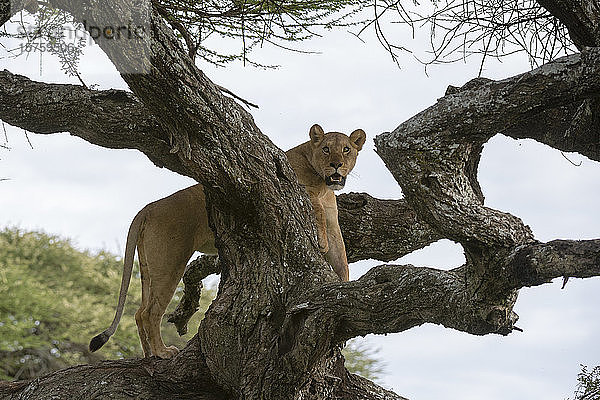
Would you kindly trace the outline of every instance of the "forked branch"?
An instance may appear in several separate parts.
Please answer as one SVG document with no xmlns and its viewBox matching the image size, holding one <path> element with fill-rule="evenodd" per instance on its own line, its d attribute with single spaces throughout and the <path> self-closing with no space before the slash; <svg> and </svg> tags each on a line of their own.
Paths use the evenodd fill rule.
<svg viewBox="0 0 600 400">
<path fill-rule="evenodd" d="M 512 310 L 514 289 L 548 283 L 554 278 L 565 277 L 586 278 L 600 276 L 600 239 L 583 241 L 558 240 L 545 243 L 533 243 L 516 249 L 512 255 L 500 261 L 503 274 L 484 284 L 493 284 L 493 288 L 480 287 L 481 293 L 474 294 L 470 291 L 466 276 L 468 265 L 450 271 L 406 265 L 383 265 L 372 269 L 358 280 L 349 283 L 329 284 L 308 294 L 306 300 L 291 309 L 288 320 L 293 321 L 301 318 L 304 326 L 313 327 L 315 336 L 322 335 L 321 329 L 334 329 L 336 342 L 342 342 L 354 337 L 375 333 L 383 334 L 401 332 L 422 324 L 431 323 L 477 335 L 493 333 L 506 335 L 515 330 L 518 317 Z M 497 296 L 484 295 L 485 291 L 492 289 Z M 310 332 L 298 332 L 298 339 Z M 501 294 L 509 294 L 507 299 Z"/>
</svg>

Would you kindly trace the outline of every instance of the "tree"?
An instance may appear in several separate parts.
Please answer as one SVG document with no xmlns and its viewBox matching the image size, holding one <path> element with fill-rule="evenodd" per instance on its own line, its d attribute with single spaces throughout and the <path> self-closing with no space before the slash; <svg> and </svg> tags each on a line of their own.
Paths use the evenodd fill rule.
<svg viewBox="0 0 600 400">
<path fill-rule="evenodd" d="M 600 366 L 596 366 L 590 371 L 588 371 L 588 367 L 584 365 L 581 366 L 581 371 L 578 375 L 578 382 L 575 394 L 574 400 L 581 400 L 592 399 L 597 398 L 600 394 Z"/>
<path fill-rule="evenodd" d="M 0 73 L 0 119 L 37 133 L 70 132 L 94 143 L 109 147 L 133 147 L 145 153 L 155 164 L 192 177 L 206 186 L 212 227 L 216 235 L 221 275 L 219 292 L 194 338 L 174 360 L 129 360 L 60 371 L 35 382 L 0 386 L 0 393 L 44 397 L 128 395 L 163 398 L 174 392 L 180 398 L 401 398 L 364 379 L 346 372 L 338 346 L 349 338 L 370 333 L 400 332 L 428 322 L 474 334 L 511 334 L 518 318 L 512 309 L 521 287 L 544 284 L 556 277 L 590 277 L 599 275 L 600 240 L 538 242 L 519 218 L 483 206 L 483 196 L 477 181 L 477 167 L 483 143 L 498 132 L 514 137 L 529 137 L 565 151 L 577 151 L 594 160 L 599 160 L 597 97 L 599 87 L 597 9 L 592 3 L 539 2 L 565 25 L 582 52 L 559 59 L 530 72 L 498 82 L 478 79 L 460 88 L 451 88 L 438 103 L 376 139 L 377 151 L 403 189 L 405 200 L 378 200 L 364 193 L 340 196 L 340 218 L 350 261 L 365 258 L 392 260 L 445 236 L 463 245 L 467 263 L 450 271 L 387 264 L 374 268 L 357 281 L 341 284 L 319 254 L 307 200 L 283 154 L 258 130 L 249 114 L 198 70 L 155 6 L 149 13 L 151 35 L 146 48 L 152 57 L 131 46 L 118 46 L 113 40 L 97 42 L 117 66 L 133 93 L 91 90 L 78 86 L 37 83 L 6 71 Z M 85 3 L 64 0 L 49 2 L 86 22 L 109 21 L 111 15 L 132 15 L 131 4 L 116 1 L 97 9 Z M 4 23 L 11 14 L 7 0 L 0 2 L 0 22 Z M 123 63 L 133 57 L 146 74 L 132 73 L 131 64 Z"/>
</svg>

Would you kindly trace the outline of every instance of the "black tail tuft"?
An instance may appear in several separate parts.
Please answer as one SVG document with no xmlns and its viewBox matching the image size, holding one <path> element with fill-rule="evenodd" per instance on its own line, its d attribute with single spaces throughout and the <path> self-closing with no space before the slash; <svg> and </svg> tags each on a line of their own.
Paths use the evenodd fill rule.
<svg viewBox="0 0 600 400">
<path fill-rule="evenodd" d="M 97 351 L 99 349 L 109 340 L 110 336 L 103 332 L 103 333 L 100 334 L 96 336 L 90 341 L 89 348 L 90 351 L 93 352 Z"/>
</svg>

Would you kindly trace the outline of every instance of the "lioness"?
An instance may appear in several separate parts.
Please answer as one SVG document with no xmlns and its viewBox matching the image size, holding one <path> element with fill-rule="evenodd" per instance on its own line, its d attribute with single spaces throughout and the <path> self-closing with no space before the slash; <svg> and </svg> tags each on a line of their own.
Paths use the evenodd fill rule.
<svg viewBox="0 0 600 400">
<path fill-rule="evenodd" d="M 142 283 L 142 303 L 135 315 L 139 335 L 145 357 L 153 355 L 168 359 L 178 353 L 178 349 L 173 346 L 166 347 L 161 337 L 160 324 L 164 313 L 184 272 L 187 263 L 195 250 L 212 255 L 217 253 L 213 234 L 209 227 L 202 184 L 196 184 L 146 206 L 135 216 L 129 229 L 126 245 L 123 275 L 115 317 L 109 328 L 91 340 L 89 347 L 92 352 L 103 346 L 115 331 L 122 315 L 126 296 L 131 276 L 135 251 L 137 247 Z M 336 198 L 333 191 L 344 188 L 347 174 L 354 168 L 357 155 L 366 140 L 365 132 L 358 128 L 349 136 L 336 132 L 325 133 L 319 125 L 314 124 L 309 131 L 310 140 L 286 152 L 288 159 L 298 178 L 299 183 L 306 189 L 314 210 L 318 231 L 319 248 L 342 281 L 348 281 L 349 274 L 345 248 L 338 222 Z"/>
</svg>

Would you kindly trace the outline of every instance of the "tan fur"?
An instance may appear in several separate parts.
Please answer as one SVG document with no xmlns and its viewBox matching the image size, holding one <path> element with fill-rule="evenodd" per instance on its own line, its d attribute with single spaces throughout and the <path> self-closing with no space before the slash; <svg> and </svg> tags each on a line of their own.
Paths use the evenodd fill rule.
<svg viewBox="0 0 600 400">
<path fill-rule="evenodd" d="M 91 341 L 90 348 L 93 352 L 101 347 L 115 331 L 122 314 L 133 265 L 134 252 L 137 245 L 142 285 L 142 303 L 135 316 L 142 348 L 146 357 L 153 355 L 168 359 L 179 352 L 175 346 L 165 347 L 160 332 L 160 324 L 164 313 L 184 272 L 186 265 L 195 250 L 208 254 L 216 254 L 213 232 L 209 229 L 203 187 L 197 184 L 148 205 L 137 214 L 130 227 L 127 240 L 123 276 L 115 318 L 110 327 Z M 365 133 L 360 129 L 353 132 L 350 137 L 336 131 L 325 134 L 319 125 L 314 125 L 309 132 L 311 140 L 285 152 L 297 176 L 299 183 L 305 187 L 315 212 L 320 249 L 342 281 L 348 281 L 348 266 L 344 244 L 338 222 L 336 198 L 333 191 L 342 187 L 347 175 L 355 165 L 357 155 L 366 140 Z M 341 176 L 333 175 L 337 171 Z"/>
</svg>

